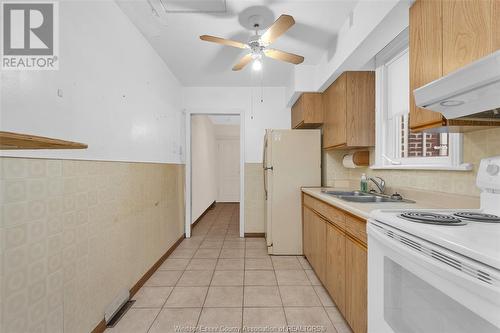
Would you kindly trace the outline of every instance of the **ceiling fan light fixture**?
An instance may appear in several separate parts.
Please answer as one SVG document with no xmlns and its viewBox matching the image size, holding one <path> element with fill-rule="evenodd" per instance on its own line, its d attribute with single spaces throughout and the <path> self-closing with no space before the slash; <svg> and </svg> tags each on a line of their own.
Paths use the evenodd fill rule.
<svg viewBox="0 0 500 333">
<path fill-rule="evenodd" d="M 261 57 L 258 57 L 253 61 L 252 68 L 254 71 L 261 71 L 262 69 L 262 62 Z"/>
</svg>

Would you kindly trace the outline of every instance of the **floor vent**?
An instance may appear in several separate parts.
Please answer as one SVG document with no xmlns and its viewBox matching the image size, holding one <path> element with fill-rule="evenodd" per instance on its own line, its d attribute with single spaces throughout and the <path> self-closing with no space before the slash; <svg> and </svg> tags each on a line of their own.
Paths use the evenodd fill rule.
<svg viewBox="0 0 500 333">
<path fill-rule="evenodd" d="M 135 300 L 130 300 L 123 304 L 123 305 L 106 324 L 107 328 L 111 328 L 115 326 L 119 321 L 132 306 L 135 302 Z"/>
</svg>

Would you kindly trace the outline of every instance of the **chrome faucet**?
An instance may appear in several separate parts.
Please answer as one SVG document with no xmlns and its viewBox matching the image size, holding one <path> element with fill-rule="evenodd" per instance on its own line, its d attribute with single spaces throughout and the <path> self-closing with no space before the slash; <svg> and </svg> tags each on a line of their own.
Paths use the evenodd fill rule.
<svg viewBox="0 0 500 333">
<path fill-rule="evenodd" d="M 368 180 L 373 182 L 376 186 L 379 194 L 384 194 L 385 190 L 385 181 L 383 178 L 379 177 L 369 177 Z"/>
</svg>

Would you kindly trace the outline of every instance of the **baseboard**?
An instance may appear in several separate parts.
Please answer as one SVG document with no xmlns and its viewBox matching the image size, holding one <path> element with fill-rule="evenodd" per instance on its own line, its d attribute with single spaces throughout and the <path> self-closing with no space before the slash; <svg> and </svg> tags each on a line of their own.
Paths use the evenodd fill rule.
<svg viewBox="0 0 500 333">
<path fill-rule="evenodd" d="M 214 209 L 216 205 L 216 201 L 214 201 L 196 220 L 196 221 L 191 224 L 191 230 L 193 230 L 193 229 L 198 223 L 208 212 L 210 210 Z"/>
<path fill-rule="evenodd" d="M 138 281 L 130 290 L 130 297 L 132 298 L 139 290 L 145 283 L 155 272 L 179 245 L 185 238 L 185 234 L 183 234 L 155 263 Z M 103 333 L 106 329 L 106 323 L 104 319 L 90 332 L 93 333 Z"/>
<path fill-rule="evenodd" d="M 98 323 L 98 325 L 90 332 L 93 333 L 103 333 L 106 329 L 106 323 L 104 319 L 102 319 L 102 321 Z"/>
<path fill-rule="evenodd" d="M 245 232 L 244 237 L 249 238 L 263 238 L 265 237 L 265 233 L 246 233 Z"/>
</svg>

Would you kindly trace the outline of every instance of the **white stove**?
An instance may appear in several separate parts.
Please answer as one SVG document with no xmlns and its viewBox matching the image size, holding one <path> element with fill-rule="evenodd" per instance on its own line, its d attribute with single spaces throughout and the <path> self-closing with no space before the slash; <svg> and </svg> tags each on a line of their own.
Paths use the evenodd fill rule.
<svg viewBox="0 0 500 333">
<path fill-rule="evenodd" d="M 477 177 L 477 184 L 481 191 L 481 208 L 477 210 L 382 210 L 374 211 L 367 226 L 368 238 L 368 333 L 437 332 L 463 333 L 474 332 L 500 332 L 500 156 L 482 160 Z"/>
</svg>

